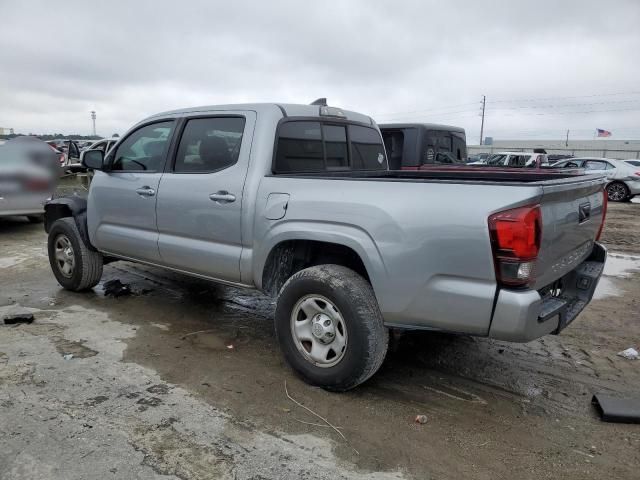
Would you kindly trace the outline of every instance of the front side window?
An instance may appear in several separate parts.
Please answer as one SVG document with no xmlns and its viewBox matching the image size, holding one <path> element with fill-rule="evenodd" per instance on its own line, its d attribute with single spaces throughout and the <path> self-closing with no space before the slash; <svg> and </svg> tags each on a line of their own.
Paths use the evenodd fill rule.
<svg viewBox="0 0 640 480">
<path fill-rule="evenodd" d="M 112 171 L 140 171 L 148 173 L 160 171 L 163 169 L 167 149 L 173 126 L 173 121 L 166 121 L 153 124 L 147 125 L 137 130 L 123 140 L 116 150 L 111 167 Z"/>
<path fill-rule="evenodd" d="M 178 173 L 209 173 L 229 167 L 237 162 L 240 150 L 245 123 L 245 119 L 240 117 L 214 117 L 210 118 L 192 119 L 187 122 L 180 140 L 175 163 L 174 171 Z"/>
</svg>

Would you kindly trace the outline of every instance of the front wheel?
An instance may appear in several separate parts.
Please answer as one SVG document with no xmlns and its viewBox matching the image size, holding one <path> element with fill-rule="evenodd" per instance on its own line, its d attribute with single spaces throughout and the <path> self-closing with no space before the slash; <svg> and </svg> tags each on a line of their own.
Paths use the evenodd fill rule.
<svg viewBox="0 0 640 480">
<path fill-rule="evenodd" d="M 333 391 L 345 391 L 355 387 L 370 378 L 380 367 L 384 359 L 388 344 L 388 334 L 371 285 L 361 276 L 346 267 L 335 265 L 321 265 L 308 268 L 294 274 L 284 285 L 278 299 L 275 317 L 277 337 L 286 360 L 296 373 L 309 383 Z"/>
<path fill-rule="evenodd" d="M 630 193 L 629 189 L 625 183 L 617 181 L 609 183 L 606 188 L 609 201 L 617 202 L 621 202 L 625 200 L 629 197 Z"/>
<path fill-rule="evenodd" d="M 73 218 L 67 217 L 56 220 L 53 224 L 48 234 L 48 254 L 51 268 L 59 284 L 66 289 L 74 291 L 82 291 L 94 287 L 101 279 L 103 268 L 103 261 L 101 253 L 88 249 L 81 237 Z"/>
</svg>

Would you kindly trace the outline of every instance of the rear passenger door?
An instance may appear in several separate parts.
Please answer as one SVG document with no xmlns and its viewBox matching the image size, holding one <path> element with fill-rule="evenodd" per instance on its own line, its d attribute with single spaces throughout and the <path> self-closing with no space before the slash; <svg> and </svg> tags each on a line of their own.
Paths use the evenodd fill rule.
<svg viewBox="0 0 640 480">
<path fill-rule="evenodd" d="M 586 171 L 585 174 L 604 174 L 606 173 L 611 174 L 613 171 L 613 166 L 607 162 L 603 160 L 587 160 L 584 167 Z M 612 171 L 606 171 L 610 169 Z"/>
<path fill-rule="evenodd" d="M 174 158 L 160 182 L 157 208 L 158 244 L 163 265 L 225 281 L 240 282 L 240 258 L 242 250 L 241 219 L 244 184 L 249 165 L 251 141 L 256 118 L 254 112 L 227 112 L 212 116 L 188 118 L 183 121 Z"/>
<path fill-rule="evenodd" d="M 121 256 L 154 263 L 158 263 L 160 259 L 158 248 L 158 232 L 156 224 L 156 197 L 175 123 L 172 119 L 145 125 L 131 132 L 116 148 L 107 155 L 106 162 L 108 168 L 107 172 L 97 172 L 93 178 L 89 196 L 88 211 L 88 224 L 92 242 L 100 250 Z"/>
</svg>

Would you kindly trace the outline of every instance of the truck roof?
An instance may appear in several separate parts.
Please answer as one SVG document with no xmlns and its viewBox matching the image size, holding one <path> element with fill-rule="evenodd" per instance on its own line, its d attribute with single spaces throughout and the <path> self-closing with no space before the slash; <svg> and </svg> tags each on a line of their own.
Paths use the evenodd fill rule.
<svg viewBox="0 0 640 480">
<path fill-rule="evenodd" d="M 417 128 L 423 130 L 435 130 L 450 131 L 462 133 L 466 133 L 464 129 L 460 127 L 445 125 L 441 124 L 423 123 L 388 123 L 384 124 L 379 124 L 379 128 L 383 129 L 396 129 Z"/>
<path fill-rule="evenodd" d="M 248 110 L 254 111 L 258 114 L 265 113 L 265 114 L 272 113 L 279 111 L 282 116 L 309 117 L 319 117 L 321 106 L 317 105 L 274 103 L 247 103 L 245 104 L 236 104 L 214 105 L 193 107 L 163 112 L 150 116 L 141 122 L 145 122 L 163 116 L 196 113 L 206 113 L 218 111 Z M 347 120 L 359 122 L 374 125 L 375 123 L 372 118 L 366 115 L 340 108 Z M 337 107 L 328 106 L 332 109 Z"/>
</svg>

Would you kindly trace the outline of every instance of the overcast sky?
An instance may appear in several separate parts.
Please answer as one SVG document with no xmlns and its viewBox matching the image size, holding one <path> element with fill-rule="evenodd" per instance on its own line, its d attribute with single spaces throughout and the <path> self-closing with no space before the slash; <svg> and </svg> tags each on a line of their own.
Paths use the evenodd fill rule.
<svg viewBox="0 0 640 480">
<path fill-rule="evenodd" d="M 465 127 L 470 145 L 479 142 L 481 96 L 487 95 L 485 135 L 504 139 L 561 138 L 569 128 L 572 138 L 591 138 L 596 127 L 611 130 L 615 139 L 640 137 L 640 0 L 583 1 L 354 1 L 163 1 L 0 1 L 0 127 L 13 127 L 18 132 L 91 134 L 90 110 L 97 110 L 97 132 L 105 136 L 126 131 L 132 124 L 148 115 L 169 109 L 208 104 L 266 101 L 305 103 L 327 96 L 330 104 L 370 114 L 378 121 L 424 121 Z"/>
</svg>

